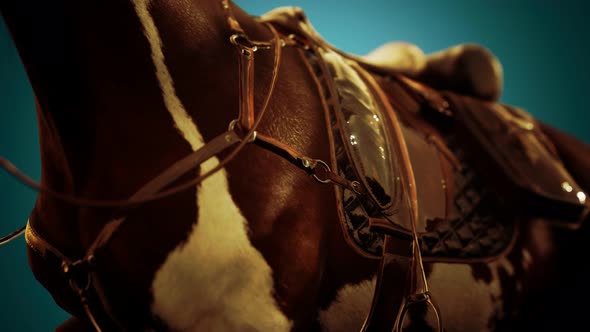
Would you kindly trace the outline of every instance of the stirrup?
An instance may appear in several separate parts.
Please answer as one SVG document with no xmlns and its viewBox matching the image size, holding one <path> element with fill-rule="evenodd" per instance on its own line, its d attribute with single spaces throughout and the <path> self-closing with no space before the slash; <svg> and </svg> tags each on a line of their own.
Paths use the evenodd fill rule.
<svg viewBox="0 0 590 332">
<path fill-rule="evenodd" d="M 402 330 L 405 318 L 408 313 L 411 306 L 415 304 L 421 303 L 425 303 L 433 309 L 437 322 L 438 332 L 443 332 L 442 316 L 438 307 L 433 301 L 429 291 L 419 294 L 415 294 L 408 296 L 405 302 L 396 325 L 393 331 L 396 332 L 402 332 Z"/>
</svg>

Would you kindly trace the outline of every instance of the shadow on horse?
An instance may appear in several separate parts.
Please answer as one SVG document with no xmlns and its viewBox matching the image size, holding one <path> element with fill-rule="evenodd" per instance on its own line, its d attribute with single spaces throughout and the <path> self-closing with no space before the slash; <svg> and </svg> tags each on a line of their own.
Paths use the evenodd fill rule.
<svg viewBox="0 0 590 332">
<path fill-rule="evenodd" d="M 586 293 L 579 290 L 585 279 L 576 269 L 587 235 L 590 146 L 534 119 L 518 108 L 497 103 L 501 85 L 501 68 L 491 53 L 476 45 L 463 45 L 426 56 L 410 44 L 388 44 L 364 58 L 345 54 L 321 39 L 298 8 L 282 8 L 259 18 L 250 16 L 231 3 L 222 0 L 169 2 L 136 0 L 92 2 L 37 2 L 35 12 L 22 2 L 4 1 L 0 5 L 36 95 L 42 166 L 41 185 L 34 184 L 3 158 L 1 165 L 40 191 L 25 232 L 32 272 L 62 308 L 73 316 L 56 330 L 271 331 L 380 331 L 396 329 L 460 331 L 505 330 L 575 324 L 583 308 L 554 308 Z"/>
</svg>

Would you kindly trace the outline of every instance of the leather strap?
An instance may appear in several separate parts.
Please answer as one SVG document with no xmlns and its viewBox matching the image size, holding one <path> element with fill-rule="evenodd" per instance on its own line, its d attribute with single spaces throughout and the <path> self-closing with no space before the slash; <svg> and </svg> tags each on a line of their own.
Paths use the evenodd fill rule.
<svg viewBox="0 0 590 332">
<path fill-rule="evenodd" d="M 383 258 L 382 258 L 375 288 L 370 312 L 360 332 L 370 332 L 397 331 L 396 327 L 400 317 L 406 298 L 411 290 L 406 287 L 400 287 L 400 280 L 405 285 L 410 284 L 413 263 L 414 251 L 414 242 L 412 238 L 395 238 L 387 234 L 385 237 Z"/>
<path fill-rule="evenodd" d="M 194 179 L 161 192 L 156 191 L 150 192 L 141 189 L 142 195 L 135 194 L 128 200 L 112 200 L 83 198 L 56 191 L 40 184 L 22 172 L 4 157 L 0 156 L 0 166 L 24 184 L 39 192 L 61 201 L 80 207 L 105 208 L 127 208 L 150 202 L 174 195 L 193 187 L 221 169 L 239 153 L 246 144 L 250 142 L 256 134 L 256 130 L 267 110 L 270 99 L 273 94 L 277 79 L 281 60 L 281 50 L 284 44 L 276 29 L 266 22 L 266 25 L 273 34 L 276 41 L 272 44 L 275 52 L 272 77 L 266 97 L 259 115 L 255 122 L 246 121 L 246 128 L 239 127 L 245 134 L 238 142 L 231 138 L 232 144 L 222 146 L 223 136 L 232 135 L 233 129 L 214 138 L 215 145 L 209 146 L 211 142 L 174 164 L 165 171 L 166 175 L 162 177 L 161 181 L 175 172 L 179 172 L 180 164 L 187 165 L 198 160 L 204 161 L 226 149 L 236 143 L 240 144 L 218 165 L 209 171 Z M 238 48 L 241 63 L 243 57 L 253 58 L 253 53 L 246 55 L 242 52 L 242 48 L 258 50 L 268 43 L 253 43 L 243 39 L 236 39 L 235 44 Z M 254 113 L 253 104 L 247 108 L 240 108 L 238 119 L 250 119 Z M 182 173 L 174 178 L 176 179 L 191 169 L 187 169 Z M 248 93 L 253 94 L 254 89 L 245 89 Z M 252 49 L 250 45 L 260 45 Z M 253 95 L 246 98 L 254 100 Z M 10 240 L 15 237 L 6 236 Z M 241 115 L 245 112 L 249 115 Z M 192 168 L 199 165 L 194 164 Z"/>
<path fill-rule="evenodd" d="M 7 235 L 0 238 L 0 245 L 6 244 L 7 243 L 11 241 L 21 235 L 24 234 L 26 227 L 27 226 L 24 226 Z"/>
<path fill-rule="evenodd" d="M 404 192 L 400 208 L 406 210 L 407 214 L 400 212 L 397 216 L 395 228 L 401 227 L 405 232 L 390 232 L 388 228 L 382 229 L 385 235 L 384 252 L 375 290 L 375 295 L 367 321 L 363 328 L 362 332 L 371 331 L 399 331 L 411 304 L 417 302 L 413 299 L 427 299 L 434 309 L 438 322 L 439 332 L 442 332 L 442 322 L 437 308 L 430 297 L 420 252 L 416 225 L 418 218 L 418 204 L 416 182 L 407 147 L 397 116 L 388 100 L 387 96 L 370 73 L 356 63 L 352 64 L 381 101 L 389 116 L 391 127 L 396 139 L 394 140 L 395 148 L 399 153 L 400 176 Z M 405 293 L 400 291 L 399 277 L 406 281 Z"/>
<path fill-rule="evenodd" d="M 366 191 L 365 188 L 357 181 L 350 181 L 338 174 L 332 171 L 328 164 L 321 160 L 317 159 L 313 159 L 305 156 L 291 147 L 271 137 L 262 134 L 258 134 L 255 143 L 259 146 L 276 154 L 292 163 L 292 164 L 305 171 L 309 174 L 317 181 L 324 184 L 331 183 L 342 186 L 359 194 L 365 195 Z"/>
<path fill-rule="evenodd" d="M 176 180 L 180 177 L 209 159 L 213 156 L 242 141 L 233 130 L 219 135 L 209 142 L 202 148 L 198 150 L 177 162 L 139 189 L 129 200 L 131 202 L 138 200 L 144 200 L 155 193 L 160 192 L 163 188 Z M 89 248 L 87 252 L 87 256 L 93 256 L 96 250 L 106 245 L 119 227 L 124 222 L 125 218 L 121 217 L 113 220 L 106 224 Z M 205 179 L 210 174 L 214 174 L 215 168 L 196 178 L 200 182 Z M 221 162 L 216 168 L 223 166 Z M 227 162 L 232 159 L 226 158 Z"/>
<path fill-rule="evenodd" d="M 256 135 L 256 130 L 265 114 L 276 85 L 281 59 L 281 53 L 283 45 L 277 31 L 270 24 L 266 24 L 273 34 L 274 38 L 274 55 L 272 79 L 261 110 L 256 120 L 252 122 L 254 112 L 252 103 L 246 103 L 244 107 L 240 107 L 238 119 L 249 119 L 245 121 L 246 128 L 236 128 L 235 123 L 230 126 L 230 130 L 218 136 L 198 150 L 177 162 L 142 187 L 126 201 L 109 201 L 84 199 L 61 193 L 56 192 L 37 183 L 19 171 L 4 158 L 0 159 L 1 165 L 28 185 L 55 198 L 80 206 L 107 207 L 131 207 L 176 194 L 201 182 L 221 169 L 239 153 L 247 143 L 252 142 Z M 73 291 L 77 293 L 81 301 L 82 306 L 95 329 L 101 331 L 95 315 L 91 309 L 87 294 L 92 286 L 93 267 L 96 253 L 99 249 L 105 247 L 124 223 L 126 217 L 122 217 L 110 221 L 102 229 L 87 251 L 85 256 L 81 260 L 74 261 L 66 256 L 36 233 L 29 223 L 27 226 L 27 241 L 32 248 L 46 257 L 48 253 L 55 255 L 62 263 L 62 267 L 69 281 Z M 160 191 L 184 174 L 198 166 L 208 159 L 236 144 L 239 145 L 215 167 L 194 179 L 188 182 L 164 191 Z M 232 43 L 237 47 L 240 55 L 240 62 L 251 62 L 257 47 L 245 36 L 240 28 L 242 34 L 232 39 Z M 67 275 L 67 271 L 74 266 L 81 268 L 86 281 L 83 286 Z M 241 98 L 248 98 L 253 100 L 254 89 L 244 89 L 241 85 L 240 90 Z M 247 68 L 240 64 L 240 70 L 247 70 L 247 73 L 240 73 L 241 76 L 247 76 L 246 82 L 253 82 L 253 73 Z M 106 304 L 102 303 L 103 307 L 114 324 L 120 326 L 114 316 L 110 313 Z M 231 12 L 228 2 L 224 0 L 223 5 L 230 9 L 229 21 L 235 20 Z M 247 134 L 240 138 L 237 131 L 247 131 Z M 232 26 L 232 31 L 238 26 Z M 240 120 L 236 125 L 240 126 Z M 244 57 L 250 60 L 243 60 Z"/>
<path fill-rule="evenodd" d="M 209 176 L 221 168 L 217 167 L 210 171 L 190 181 L 169 189 L 158 194 L 154 194 L 173 181 L 206 160 L 235 144 L 242 141 L 233 130 L 219 135 L 200 149 L 193 152 L 168 168 L 130 198 L 125 200 L 112 200 L 83 198 L 59 192 L 38 183 L 16 168 L 11 162 L 0 156 L 0 165 L 24 184 L 55 199 L 80 207 L 105 208 L 126 208 L 135 206 L 168 197 L 183 191 L 201 182 Z M 250 132 L 246 137 L 252 136 Z M 154 190 L 157 186 L 159 190 Z M 241 150 L 241 146 L 237 147 Z"/>
</svg>

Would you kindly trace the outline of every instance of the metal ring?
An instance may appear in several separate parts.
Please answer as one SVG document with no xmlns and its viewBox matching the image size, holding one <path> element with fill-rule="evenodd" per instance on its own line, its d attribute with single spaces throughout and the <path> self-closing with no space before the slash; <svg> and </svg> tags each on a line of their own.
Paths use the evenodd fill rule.
<svg viewBox="0 0 590 332">
<path fill-rule="evenodd" d="M 78 282 L 73 278 L 69 278 L 68 281 L 70 288 L 80 296 L 84 296 L 85 293 L 89 290 L 92 283 L 92 278 L 90 273 L 88 273 L 84 281 L 82 286 L 78 284 Z"/>
<path fill-rule="evenodd" d="M 238 121 L 238 119 L 235 119 L 231 121 L 228 126 L 228 131 L 232 131 L 234 130 L 236 125 Z"/>
<path fill-rule="evenodd" d="M 351 182 L 351 186 L 355 193 L 359 194 L 363 194 L 361 192 L 361 186 L 360 182 L 355 180 Z"/>
<path fill-rule="evenodd" d="M 230 36 L 230 43 L 233 45 L 238 47 L 242 49 L 242 51 L 248 51 L 248 53 L 243 53 L 244 55 L 249 56 L 258 49 L 258 46 L 251 41 L 245 34 L 234 34 Z"/>
<path fill-rule="evenodd" d="M 328 178 L 324 179 L 320 179 L 315 172 L 315 167 L 317 167 L 317 164 L 322 165 L 324 169 L 326 172 L 326 174 L 331 172 L 331 170 L 329 166 L 323 161 L 318 159 L 319 160 L 315 160 L 316 164 L 316 165 L 314 168 L 314 174 L 312 174 L 312 177 L 317 181 L 321 183 L 327 184 L 333 182 Z"/>
</svg>

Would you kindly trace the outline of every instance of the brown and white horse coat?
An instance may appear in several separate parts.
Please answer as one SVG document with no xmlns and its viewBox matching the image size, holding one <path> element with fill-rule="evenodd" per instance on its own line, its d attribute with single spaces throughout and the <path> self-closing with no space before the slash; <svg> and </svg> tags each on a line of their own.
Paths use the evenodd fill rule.
<svg viewBox="0 0 590 332">
<path fill-rule="evenodd" d="M 148 204 L 129 213 L 127 222 L 98 263 L 100 275 L 96 285 L 104 304 L 123 326 L 130 330 L 151 329 L 181 331 L 359 331 L 371 304 L 378 262 L 358 255 L 342 238 L 332 187 L 319 185 L 305 173 L 273 154 L 249 145 L 226 167 L 187 192 Z M 197 149 L 223 130 L 238 115 L 238 69 L 236 51 L 228 42 L 229 33 L 220 1 L 135 1 L 37 2 L 38 11 L 30 14 L 26 5 L 18 1 L 5 1 L 0 6 L 24 62 L 37 97 L 44 185 L 84 197 L 124 198 L 176 160 Z M 425 264 L 431 288 L 441 308 L 447 330 L 491 330 L 502 327 L 503 319 L 509 320 L 525 297 L 552 276 L 544 270 L 552 263 L 556 244 L 549 225 L 542 221 L 525 223 L 511 252 L 502 259 L 485 264 L 467 265 L 443 263 Z M 284 48 L 279 80 L 260 131 L 318 159 L 329 160 L 326 127 L 317 87 L 296 49 Z M 31 221 L 34 227 L 63 252 L 79 257 L 93 240 L 112 211 L 73 207 L 40 194 Z M 61 331 L 85 328 L 83 313 L 55 267 L 30 252 L 33 272 L 63 308 L 78 317 L 62 326 Z M 256 52 L 255 105 L 259 108 L 268 88 L 272 69 L 272 51 Z M 236 7 L 236 16 L 252 40 L 270 40 L 271 32 Z M 200 174 L 216 166 L 223 154 L 200 165 Z M 410 318 L 409 327 L 423 328 L 419 319 Z"/>
</svg>

